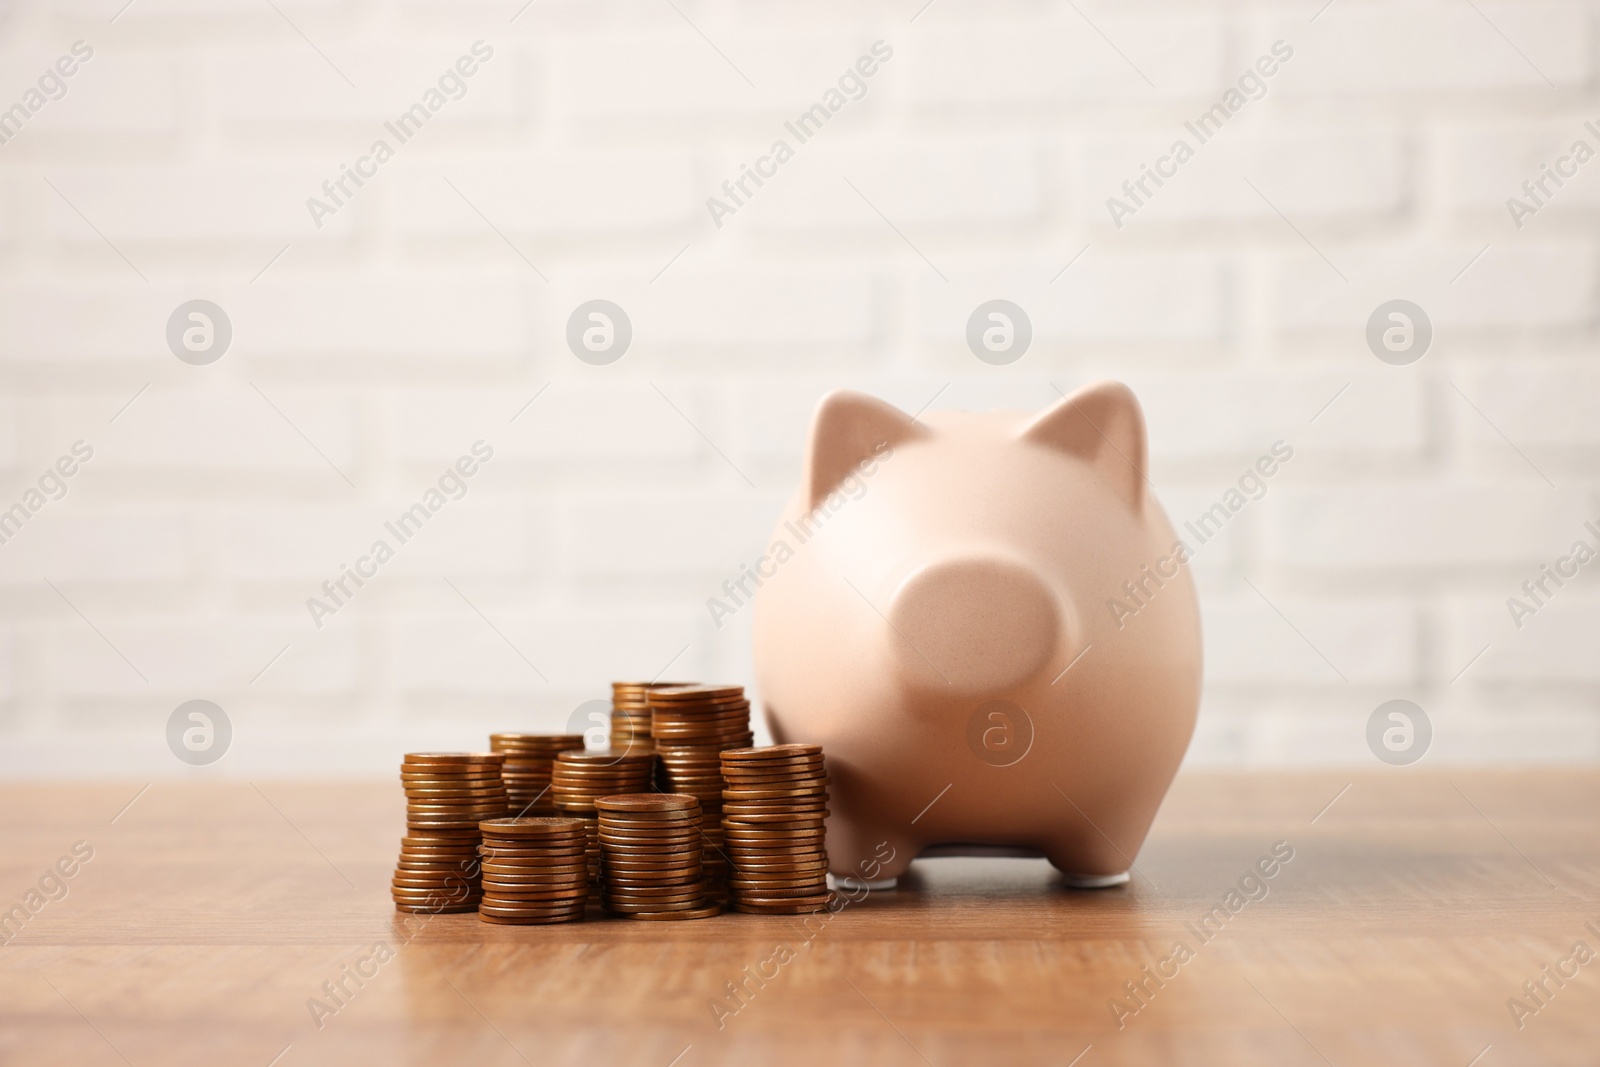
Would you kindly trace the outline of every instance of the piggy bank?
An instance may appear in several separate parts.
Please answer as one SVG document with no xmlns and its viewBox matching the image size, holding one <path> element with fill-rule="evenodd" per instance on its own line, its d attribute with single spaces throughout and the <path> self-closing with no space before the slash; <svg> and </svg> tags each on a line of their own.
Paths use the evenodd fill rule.
<svg viewBox="0 0 1600 1067">
<path fill-rule="evenodd" d="M 888 885 L 920 854 L 1043 855 L 1074 886 L 1122 884 L 1192 737 L 1201 675 L 1200 624 L 1188 553 L 1149 489 L 1143 412 L 1127 386 L 1106 381 L 1087 386 L 1040 414 L 936 412 L 914 419 L 876 398 L 841 390 L 824 397 L 814 414 L 801 484 L 779 520 L 754 593 L 754 656 L 761 703 L 775 741 L 822 744 L 832 779 L 827 845 L 834 876 Z"/>
</svg>

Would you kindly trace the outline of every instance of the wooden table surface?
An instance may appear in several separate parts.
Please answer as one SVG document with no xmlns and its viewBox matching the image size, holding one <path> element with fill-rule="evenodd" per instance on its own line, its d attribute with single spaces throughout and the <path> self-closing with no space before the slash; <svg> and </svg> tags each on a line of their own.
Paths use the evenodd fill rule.
<svg viewBox="0 0 1600 1067">
<path fill-rule="evenodd" d="M 1600 1063 L 1600 963 L 1574 944 L 1600 951 L 1600 771 L 1421 772 L 1411 769 L 1379 774 L 1183 775 L 1173 787 L 1128 887 L 1093 892 L 1062 889 L 1042 861 L 947 859 L 920 862 L 899 890 L 869 896 L 808 930 L 796 919 L 736 915 L 670 925 L 605 919 L 555 927 L 492 927 L 469 915 L 398 917 L 386 897 L 403 811 L 398 785 L 182 782 L 0 787 L 0 910 L 20 903 L 0 956 L 0 1062 L 26 1064 L 554 1064 L 641 1065 L 836 1063 L 909 1064 L 1435 1064 L 1449 1067 Z M 1285 856 L 1270 878 L 1247 878 L 1275 848 Z M 72 878 L 46 877 L 65 856 Z M 347 993 L 331 998 L 323 984 L 342 980 Z"/>
</svg>

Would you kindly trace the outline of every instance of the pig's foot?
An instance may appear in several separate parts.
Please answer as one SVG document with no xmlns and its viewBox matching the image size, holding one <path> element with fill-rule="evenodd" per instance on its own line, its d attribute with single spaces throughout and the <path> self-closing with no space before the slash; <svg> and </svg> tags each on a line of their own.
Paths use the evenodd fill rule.
<svg viewBox="0 0 1600 1067">
<path fill-rule="evenodd" d="M 848 876 L 837 876 L 828 874 L 828 884 L 830 888 L 835 890 L 852 891 L 863 889 L 870 891 L 892 890 L 897 888 L 898 877 L 881 878 L 869 880 Z"/>
<path fill-rule="evenodd" d="M 1103 836 L 1083 837 L 1046 843 L 1042 850 L 1068 887 L 1080 889 L 1098 889 L 1126 884 L 1130 879 L 1131 862 Z"/>
<path fill-rule="evenodd" d="M 1119 873 L 1103 875 L 1091 875 L 1077 874 L 1060 871 L 1062 882 L 1070 888 L 1081 889 L 1094 889 L 1114 887 L 1128 883 L 1131 875 L 1126 871 Z"/>
<path fill-rule="evenodd" d="M 860 825 L 837 817 L 829 823 L 827 835 L 827 850 L 832 874 L 839 879 L 848 879 L 847 885 L 866 885 L 874 888 L 891 886 L 906 871 L 917 850 L 910 841 L 877 825 Z"/>
</svg>

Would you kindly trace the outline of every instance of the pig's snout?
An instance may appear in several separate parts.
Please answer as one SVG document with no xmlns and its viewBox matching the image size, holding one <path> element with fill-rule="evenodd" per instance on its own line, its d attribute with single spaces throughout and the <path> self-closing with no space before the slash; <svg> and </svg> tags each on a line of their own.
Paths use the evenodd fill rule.
<svg viewBox="0 0 1600 1067">
<path fill-rule="evenodd" d="M 931 563 L 911 573 L 896 590 L 887 613 L 902 675 L 924 687 L 964 693 L 998 692 L 1015 688 L 1045 668 L 1062 637 L 1062 608 L 1050 585 L 1031 567 L 1020 561 L 990 556 L 968 556 Z"/>
</svg>

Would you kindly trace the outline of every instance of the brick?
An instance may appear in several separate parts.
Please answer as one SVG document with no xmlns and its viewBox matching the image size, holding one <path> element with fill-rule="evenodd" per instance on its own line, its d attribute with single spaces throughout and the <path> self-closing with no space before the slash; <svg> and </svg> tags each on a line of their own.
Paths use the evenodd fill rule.
<svg viewBox="0 0 1600 1067">
<path fill-rule="evenodd" d="M 1036 19 L 932 20 L 919 26 L 913 42 L 906 45 L 907 95 L 913 105 L 927 109 L 965 109 L 977 106 L 1030 106 L 1194 97 L 1220 89 L 1226 45 L 1225 24 L 1204 15 L 1131 16 L 1085 8 L 1092 25 L 1073 11 Z"/>
<path fill-rule="evenodd" d="M 1465 611 L 1455 620 L 1448 649 L 1452 664 L 1465 665 L 1481 650 L 1486 638 L 1490 641 L 1488 650 L 1462 674 L 1462 681 L 1475 686 L 1501 685 L 1534 686 L 1546 691 L 1567 683 L 1591 687 L 1600 681 L 1600 663 L 1593 654 L 1593 636 L 1600 621 L 1600 597 L 1596 596 L 1592 562 L 1565 587 L 1555 590 L 1532 615 L 1521 615 L 1522 629 L 1516 629 L 1503 598 L 1514 596 L 1531 605 L 1532 601 L 1515 585 L 1505 589 L 1495 611 L 1497 626 L 1486 635 L 1474 625 L 1465 625 L 1467 618 L 1477 621 L 1478 610 Z M 1593 548 L 1595 541 L 1592 535 L 1585 538 Z"/>
<path fill-rule="evenodd" d="M 18 415 L 15 403 L 9 400 L 0 400 L 0 471 L 6 471 L 20 463 L 21 457 L 19 446 Z"/>
<path fill-rule="evenodd" d="M 715 577 L 709 596 L 723 577 L 736 576 L 740 560 L 751 562 L 765 549 L 786 495 L 749 489 L 741 484 L 722 493 L 699 493 L 622 499 L 579 499 L 570 504 L 569 539 L 563 554 L 574 574 L 595 579 L 684 577 L 697 582 Z M 648 530 L 640 529 L 638 515 L 649 514 Z"/>
<path fill-rule="evenodd" d="M 225 392 L 152 387 L 119 417 L 114 427 L 102 433 L 107 446 L 99 449 L 92 463 L 95 470 L 197 470 L 223 472 L 258 471 L 321 471 L 342 485 L 342 481 L 328 466 L 329 460 L 349 477 L 356 472 L 355 409 L 350 399 L 324 390 L 309 391 L 268 384 L 259 392 L 248 384 Z M 102 404 L 63 413 L 59 418 L 64 425 L 95 425 Z"/>
<path fill-rule="evenodd" d="M 49 364 L 111 358 L 130 360 L 148 355 L 153 344 L 163 344 L 167 318 L 177 306 L 193 296 L 190 286 L 155 284 L 134 290 L 120 280 L 117 284 L 86 278 L 78 282 L 32 280 L 0 287 L 0 359 Z M 72 344 L 60 344 L 61 323 L 72 323 Z"/>
<path fill-rule="evenodd" d="M 552 314 L 545 327 L 550 337 L 563 339 L 567 317 L 579 304 L 598 297 L 613 300 L 629 314 L 639 355 L 625 356 L 631 366 L 641 363 L 651 349 L 688 349 L 693 355 L 706 348 L 735 349 L 744 358 L 772 351 L 808 346 L 868 345 L 878 335 L 872 278 L 857 268 L 771 267 L 751 264 L 739 269 L 701 263 L 701 253 L 692 247 L 651 285 L 648 273 L 632 274 L 586 272 L 557 280 L 549 306 Z M 674 253 L 664 249 L 660 258 L 663 267 Z"/>
<path fill-rule="evenodd" d="M 1583 125 L 1597 116 L 1573 112 L 1564 117 L 1507 124 L 1459 126 L 1449 129 L 1443 140 L 1444 172 L 1448 177 L 1448 204 L 1464 216 L 1492 216 L 1499 233 L 1507 240 L 1520 231 L 1544 237 L 1560 236 L 1558 226 L 1600 206 L 1600 188 L 1589 178 L 1590 166 L 1577 167 L 1577 176 L 1557 176 L 1563 184 L 1547 179 L 1544 189 L 1531 196 L 1523 189 L 1524 183 L 1538 180 L 1570 153 L 1575 142 L 1582 140 L 1593 151 L 1600 151 L 1600 139 Z M 1506 202 L 1513 196 L 1537 211 L 1532 215 L 1513 215 Z M 1569 170 L 1576 168 L 1575 162 L 1562 165 Z"/>
<path fill-rule="evenodd" d="M 191 523 L 187 517 L 173 510 L 144 506 L 78 512 L 70 507 L 72 496 L 45 506 L 13 539 L 0 548 L 0 583 L 14 587 L 28 587 L 54 597 L 41 583 L 41 575 L 72 594 L 68 583 L 142 584 L 182 581 L 191 575 L 194 550 Z"/>
<path fill-rule="evenodd" d="M 1456 422 L 1463 438 L 1475 447 L 1508 452 L 1502 433 L 1519 447 L 1559 457 L 1592 458 L 1592 452 L 1600 443 L 1600 420 L 1596 419 L 1595 397 L 1600 394 L 1600 372 L 1590 359 L 1519 359 L 1514 362 L 1474 368 L 1456 379 L 1456 384 L 1482 415 L 1474 411 L 1452 391 L 1449 397 L 1455 401 Z M 1520 466 L 1522 459 L 1511 456 Z"/>
<path fill-rule="evenodd" d="M 1247 589 L 1242 593 L 1210 596 L 1205 602 L 1205 674 L 1208 686 L 1344 686 L 1340 673 L 1353 685 L 1410 686 L 1420 682 L 1421 651 L 1419 622 L 1415 609 L 1405 601 L 1329 602 L 1280 595 L 1270 583 L 1256 582 L 1271 603 Z"/>
<path fill-rule="evenodd" d="M 557 461 L 580 464 L 609 460 L 681 466 L 700 458 L 722 463 L 691 425 L 671 406 L 675 404 L 697 424 L 706 424 L 714 413 L 714 397 L 672 382 L 660 383 L 671 403 L 649 382 L 630 380 L 602 383 L 561 378 L 496 390 L 433 390 L 403 394 L 396 403 L 395 424 L 398 456 L 417 464 L 448 464 L 467 451 L 475 440 L 483 439 L 496 451 L 492 463 Z"/>
<path fill-rule="evenodd" d="M 1487 485 L 1413 484 L 1305 489 L 1287 486 L 1265 502 L 1268 521 L 1263 557 L 1268 563 L 1333 574 L 1350 568 L 1417 578 L 1442 578 L 1454 567 L 1535 567 L 1551 549 L 1564 545 L 1565 532 L 1582 527 L 1581 503 L 1556 498 L 1542 481 Z"/>
<path fill-rule="evenodd" d="M 1260 132 L 1266 123 L 1252 116 L 1232 122 L 1203 142 L 1180 122 L 1164 133 L 1090 139 L 1078 152 L 1085 200 L 1082 217 L 1095 228 L 1106 231 L 1202 221 L 1251 221 L 1281 226 L 1277 210 L 1297 220 L 1348 223 L 1362 217 L 1396 215 L 1407 203 L 1406 147 L 1398 133 L 1373 126 L 1316 128 L 1303 126 L 1291 132 Z M 1130 195 L 1123 183 L 1136 183 L 1181 140 L 1197 154 L 1184 164 L 1161 162 L 1162 169 L 1177 170 L 1158 187 L 1150 178 Z M 1121 203 L 1115 220 L 1107 204 L 1113 196 Z"/>
<path fill-rule="evenodd" d="M 94 55 L 68 79 L 66 96 L 49 102 L 31 118 L 16 141 L 3 150 L 31 150 L 27 145 L 58 147 L 84 137 L 99 141 L 125 138 L 131 144 L 153 137 L 176 135 L 180 125 L 180 77 L 173 59 L 123 51 L 107 45 L 107 38 L 96 35 L 82 38 L 95 49 Z M 64 54 L 69 54 L 72 38 L 62 34 L 59 48 L 35 45 L 24 54 L 9 54 L 0 61 L 0 69 L 21 73 L 21 77 L 6 86 L 3 106 L 8 107 Z"/>
<path fill-rule="evenodd" d="M 1409 299 L 1423 307 L 1433 321 L 1436 348 L 1459 331 L 1525 329 L 1586 329 L 1594 306 L 1595 266 L 1592 246 L 1572 241 L 1505 243 L 1343 244 L 1320 242 L 1321 251 L 1349 281 L 1344 280 L 1317 254 L 1284 227 L 1285 250 L 1276 255 L 1270 270 L 1269 308 L 1280 333 L 1337 331 L 1351 343 L 1361 345 L 1366 321 L 1378 305 L 1393 298 Z"/>
<path fill-rule="evenodd" d="M 252 48 L 232 48 L 208 61 L 205 75 L 218 120 L 230 126 L 289 129 L 350 127 L 347 162 L 387 133 L 382 126 L 418 102 L 471 47 L 477 36 L 469 32 L 421 45 L 369 37 L 354 40 L 329 32 L 318 45 L 338 71 L 286 26 L 272 32 L 278 43 Z M 507 124 L 517 115 L 514 74 L 518 61 L 515 48 L 503 40 L 486 42 L 495 54 L 466 79 L 464 94 L 449 97 L 418 134 L 418 144 L 438 143 L 442 132 L 458 130 L 464 125 Z M 418 150 L 390 134 L 389 145 L 399 154 Z"/>
<path fill-rule="evenodd" d="M 733 29 L 712 19 L 696 19 L 702 34 L 682 24 L 659 27 L 649 33 L 617 32 L 567 35 L 551 57 L 551 94 L 556 112 L 581 129 L 588 122 L 628 119 L 672 121 L 759 118 L 772 126 L 752 127 L 753 147 L 785 135 L 781 125 L 816 103 L 862 55 L 868 54 L 877 35 L 869 30 L 825 31 L 787 29 L 781 32 L 761 33 Z M 903 55 L 899 49 L 866 83 L 865 95 L 846 104 L 823 130 L 857 123 L 880 106 Z"/>
<path fill-rule="evenodd" d="M 1600 754 L 1600 724 L 1590 707 L 1562 708 L 1514 706 L 1506 697 L 1497 695 L 1495 708 L 1451 714 L 1452 729 L 1435 733 L 1435 744 L 1428 759 L 1437 763 L 1552 764 L 1592 763 Z"/>
<path fill-rule="evenodd" d="M 57 625 L 50 642 L 54 649 L 51 684 L 65 698 L 108 698 L 136 692 L 169 694 L 175 699 L 213 699 L 229 712 L 229 695 L 251 700 L 260 694 L 283 693 L 304 696 L 353 694 L 361 681 L 357 633 L 351 627 L 328 627 L 315 635 L 300 630 L 298 618 L 261 619 L 230 614 L 214 618 L 108 617 L 95 620 L 108 639 L 149 681 L 148 688 L 118 655 L 84 626 Z M 272 661 L 288 645 L 280 660 Z"/>
<path fill-rule="evenodd" d="M 206 0 L 152 0 L 148 4 L 140 0 L 117 17 L 117 25 L 135 25 L 175 19 L 191 20 L 206 17 L 216 20 L 230 19 L 230 25 L 213 26 L 214 30 L 250 27 L 273 26 L 283 32 L 290 32 L 280 17 L 270 11 L 262 13 L 246 9 L 222 11 Z M 289 13 L 310 19 L 348 16 L 355 6 L 343 0 L 274 0 L 274 5 Z M 58 14 L 69 15 L 76 19 L 97 19 L 105 17 L 105 6 L 92 0 L 62 0 L 51 9 Z"/>
<path fill-rule="evenodd" d="M 1028 138 L 960 138 L 885 146 L 872 139 L 834 140 L 807 152 L 803 165 L 782 168 L 769 187 L 755 188 L 748 219 L 757 228 L 787 232 L 817 229 L 862 231 L 881 238 L 886 228 L 875 207 L 901 226 L 959 228 L 1026 224 L 1043 216 L 1044 194 L 1040 152 Z M 728 159 L 718 172 L 730 180 L 740 177 L 740 163 L 753 163 L 754 159 Z M 704 195 L 724 197 L 720 187 L 707 189 Z"/>
<path fill-rule="evenodd" d="M 1429 0 L 1390 4 L 1350 4 L 1326 13 L 1308 28 L 1300 15 L 1280 14 L 1268 20 L 1258 41 L 1263 49 L 1274 38 L 1288 39 L 1296 51 L 1282 78 L 1284 91 L 1292 96 L 1436 91 L 1487 92 L 1517 87 L 1548 91 L 1547 79 L 1558 87 L 1585 84 L 1591 68 L 1587 45 L 1589 31 L 1586 6 L 1578 3 L 1483 3 L 1472 6 Z"/>
<path fill-rule="evenodd" d="M 699 608 L 633 608 L 623 611 L 576 607 L 563 610 L 553 605 L 534 610 L 497 605 L 485 592 L 466 583 L 462 589 L 493 623 L 493 628 L 446 589 L 454 605 L 441 600 L 439 612 L 428 617 L 401 617 L 395 625 L 393 673 L 398 690 L 408 693 L 506 693 L 545 701 L 549 694 L 565 692 L 579 699 L 560 704 L 570 712 L 583 700 L 606 696 L 608 680 L 630 672 L 652 678 L 693 638 L 710 627 Z M 681 660 L 673 667 L 687 669 Z"/>
<path fill-rule="evenodd" d="M 236 289 L 232 304 L 236 335 L 252 354 L 305 357 L 358 356 L 388 361 L 398 357 L 505 358 L 523 351 L 525 286 L 538 283 L 519 262 L 502 270 L 471 268 L 400 274 L 380 273 L 270 273 L 254 285 Z"/>
<path fill-rule="evenodd" d="M 704 217 L 695 210 L 702 193 L 687 153 L 663 150 L 652 152 L 542 152 L 536 155 L 457 155 L 442 174 L 434 166 L 396 175 L 397 216 L 402 232 L 415 237 L 479 237 L 497 244 L 500 240 L 478 211 L 502 231 L 546 236 L 559 235 L 592 239 L 598 231 L 635 238 L 652 230 L 667 230 Z M 525 253 L 537 263 L 543 251 L 532 245 Z"/>
<path fill-rule="evenodd" d="M 395 580 L 405 577 L 438 581 L 440 576 L 491 575 L 506 577 L 524 574 L 528 565 L 531 533 L 527 506 L 520 501 L 488 496 L 475 477 L 463 498 L 451 500 L 405 543 L 384 527 L 420 500 L 429 483 L 417 483 L 414 495 L 355 506 L 231 507 L 211 520 L 219 568 L 232 580 L 248 582 L 296 582 L 294 604 L 302 623 L 310 618 L 303 605 L 307 597 L 322 597 L 321 583 L 341 578 L 341 566 L 354 566 L 379 539 L 387 542 L 395 557 L 379 569 L 379 578 L 355 592 L 355 602 L 368 605 L 396 594 Z"/>
<path fill-rule="evenodd" d="M 1144 410 L 1154 470 L 1184 471 L 1196 461 L 1227 461 L 1249 465 L 1281 439 L 1297 452 L 1284 469 L 1303 469 L 1308 459 L 1326 466 L 1330 452 L 1346 463 L 1352 455 L 1420 454 L 1428 442 L 1426 388 L 1418 377 L 1398 379 L 1378 368 L 1232 373 L 1223 370 L 1205 373 L 1137 372 L 1120 376 L 1136 393 Z M 1107 376 L 1116 376 L 1116 368 L 1106 367 Z"/>
<path fill-rule="evenodd" d="M 1092 246 L 1063 274 L 1078 249 L 1063 249 L 1059 259 L 972 263 L 947 283 L 926 270 L 916 270 L 912 299 L 918 337 L 960 354 L 965 367 L 976 363 L 964 340 L 967 320 L 978 305 L 1002 294 L 1023 308 L 1033 325 L 1033 345 L 1097 342 L 1202 342 L 1219 340 L 1224 329 L 1224 271 L 1213 256 L 1178 252 L 1167 254 L 1125 254 Z"/>
<path fill-rule="evenodd" d="M 322 196 L 321 183 L 338 173 L 325 161 L 307 160 L 292 164 L 205 166 L 123 166 L 53 172 L 51 180 L 94 225 L 115 242 L 227 242 L 249 240 L 311 241 L 315 239 L 348 238 L 352 231 L 350 212 L 323 219 L 320 231 L 316 229 L 304 202 L 308 196 Z M 64 242 L 102 247 L 102 240 L 65 201 L 53 194 L 50 199 L 50 232 Z"/>
</svg>

